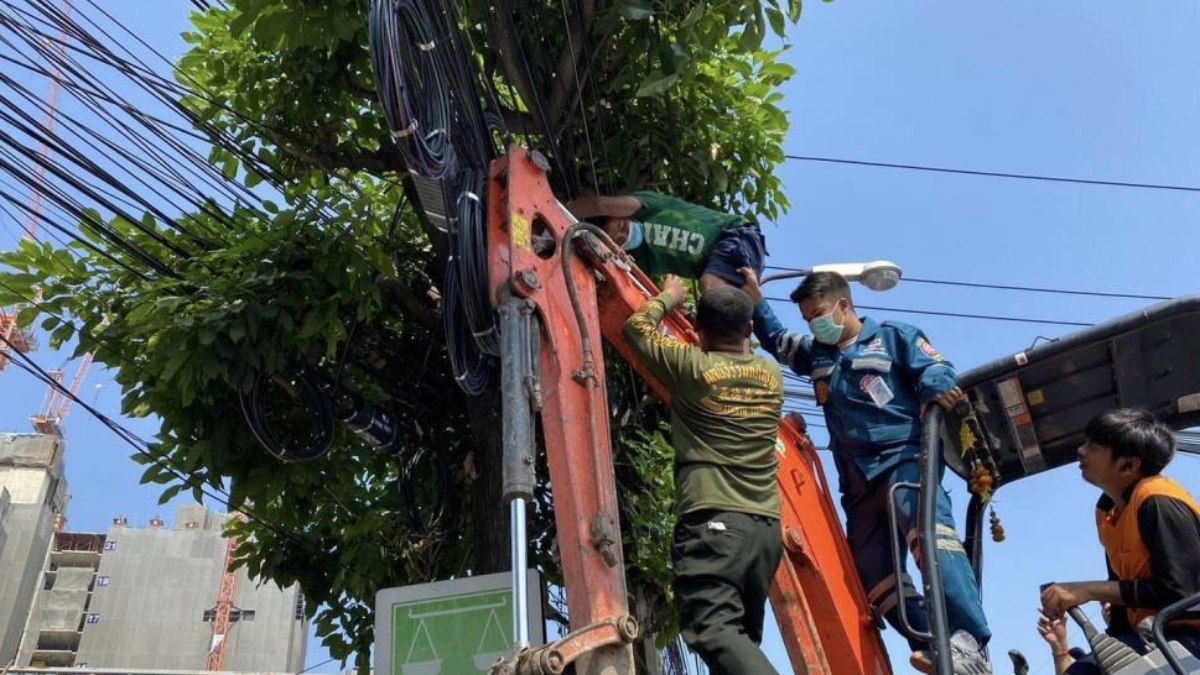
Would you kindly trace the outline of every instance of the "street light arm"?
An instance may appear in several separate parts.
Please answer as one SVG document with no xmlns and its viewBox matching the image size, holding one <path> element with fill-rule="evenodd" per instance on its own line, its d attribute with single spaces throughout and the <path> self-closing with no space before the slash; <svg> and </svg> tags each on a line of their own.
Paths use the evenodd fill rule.
<svg viewBox="0 0 1200 675">
<path fill-rule="evenodd" d="M 875 261 L 867 263 L 841 263 L 817 265 L 810 270 L 800 270 L 770 275 L 761 280 L 760 285 L 783 279 L 806 277 L 816 272 L 837 272 L 848 281 L 857 281 L 872 290 L 885 291 L 894 287 L 899 281 L 902 275 L 901 267 L 889 261 Z"/>
</svg>

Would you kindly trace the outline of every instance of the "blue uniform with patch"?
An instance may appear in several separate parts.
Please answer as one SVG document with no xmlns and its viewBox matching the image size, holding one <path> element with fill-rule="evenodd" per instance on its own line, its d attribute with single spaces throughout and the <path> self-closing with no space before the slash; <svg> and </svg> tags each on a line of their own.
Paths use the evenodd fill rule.
<svg viewBox="0 0 1200 675">
<path fill-rule="evenodd" d="M 904 323 L 863 318 L 861 331 L 853 343 L 843 347 L 815 342 L 811 336 L 787 332 L 764 300 L 754 309 L 754 331 L 763 348 L 799 375 L 810 377 L 829 430 L 830 444 L 838 471 L 849 542 L 870 601 L 896 626 L 898 618 L 897 606 L 903 597 L 909 622 L 920 632 L 928 629 L 923 602 L 906 575 L 904 588 L 896 589 L 890 537 L 900 537 L 916 555 L 917 499 L 916 491 L 901 491 L 897 496 L 899 532 L 890 532 L 887 508 L 888 487 L 898 482 L 918 482 L 917 460 L 921 446 L 921 410 L 937 396 L 956 387 L 955 369 L 931 344 L 920 329 Z M 984 643 L 990 637 L 973 572 L 954 527 L 949 494 L 938 490 L 938 556 L 943 575 L 951 630 L 965 630 Z M 925 646 L 913 643 L 914 650 Z"/>
<path fill-rule="evenodd" d="M 845 349 L 814 342 L 810 336 L 790 336 L 779 327 L 767 335 L 759 335 L 765 348 L 796 373 L 809 376 L 817 393 L 818 403 L 823 407 L 831 438 L 830 449 L 853 460 L 869 481 L 904 460 L 916 459 L 920 449 L 920 409 L 937 395 L 956 387 L 954 368 L 931 345 L 919 329 L 899 322 L 878 323 L 866 317 L 857 341 Z M 755 326 L 769 324 L 769 320 L 756 317 Z"/>
</svg>

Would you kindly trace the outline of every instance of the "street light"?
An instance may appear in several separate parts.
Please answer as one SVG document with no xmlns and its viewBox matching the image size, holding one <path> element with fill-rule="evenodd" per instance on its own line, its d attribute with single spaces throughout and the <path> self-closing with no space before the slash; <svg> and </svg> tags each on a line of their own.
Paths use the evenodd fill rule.
<svg viewBox="0 0 1200 675">
<path fill-rule="evenodd" d="M 765 284 L 776 280 L 805 277 L 817 272 L 836 272 L 849 281 L 857 281 L 868 288 L 875 291 L 884 291 L 889 290 L 898 284 L 902 275 L 902 269 L 897 265 L 889 261 L 876 261 L 865 263 L 842 263 L 818 265 L 809 270 L 800 270 L 771 275 L 764 277 L 760 284 Z"/>
</svg>

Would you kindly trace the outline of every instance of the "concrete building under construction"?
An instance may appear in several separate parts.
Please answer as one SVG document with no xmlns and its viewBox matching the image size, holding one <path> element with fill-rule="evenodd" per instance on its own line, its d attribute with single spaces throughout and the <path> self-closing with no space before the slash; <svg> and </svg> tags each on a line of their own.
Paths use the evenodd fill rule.
<svg viewBox="0 0 1200 675">
<path fill-rule="evenodd" d="M 0 666 L 12 663 L 16 656 L 18 647 L 51 542 L 55 526 L 66 506 L 66 482 L 64 476 L 62 438 L 40 434 L 0 434 Z"/>
<path fill-rule="evenodd" d="M 231 548 L 222 534 L 227 517 L 194 505 L 181 506 L 172 528 L 155 518 L 147 528 L 129 527 L 123 518 L 117 518 L 105 534 L 55 533 L 27 621 L 16 661 L 16 667 L 169 670 L 214 670 L 253 672 L 297 672 L 303 668 L 307 635 L 302 596 L 297 586 L 282 590 L 273 584 L 256 586 L 242 569 L 230 574 L 226 568 Z M 214 655 L 219 652 L 218 668 L 214 668 Z"/>
</svg>

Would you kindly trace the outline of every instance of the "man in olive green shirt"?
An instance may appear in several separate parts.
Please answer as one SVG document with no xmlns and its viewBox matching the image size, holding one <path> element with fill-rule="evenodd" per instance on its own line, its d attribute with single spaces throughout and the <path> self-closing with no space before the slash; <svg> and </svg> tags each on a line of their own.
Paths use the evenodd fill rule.
<svg viewBox="0 0 1200 675">
<path fill-rule="evenodd" d="M 719 285 L 743 286 L 744 277 L 738 270 L 749 267 L 761 278 L 766 253 L 765 240 L 756 221 L 748 216 L 724 213 L 653 191 L 640 191 L 624 196 L 587 196 L 575 200 L 566 206 L 577 218 L 595 220 L 612 239 L 632 256 L 642 270 L 652 277 L 673 274 L 700 281 L 701 293 Z"/>
<path fill-rule="evenodd" d="M 673 540 L 674 587 L 684 640 L 703 659 L 713 675 L 768 675 L 776 672 L 760 649 L 767 593 L 781 559 L 780 503 L 776 480 L 778 465 L 776 442 L 783 397 L 782 373 L 773 361 L 754 355 L 749 346 L 753 305 L 744 292 L 731 286 L 716 287 L 701 296 L 697 309 L 699 347 L 664 336 L 658 329 L 664 317 L 686 297 L 682 279 L 669 275 L 659 296 L 649 300 L 624 324 L 625 337 L 640 360 L 672 393 L 672 439 L 676 454 L 676 492 L 679 517 Z"/>
</svg>

